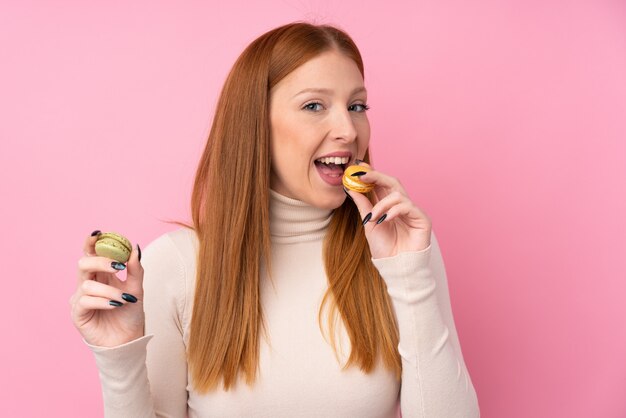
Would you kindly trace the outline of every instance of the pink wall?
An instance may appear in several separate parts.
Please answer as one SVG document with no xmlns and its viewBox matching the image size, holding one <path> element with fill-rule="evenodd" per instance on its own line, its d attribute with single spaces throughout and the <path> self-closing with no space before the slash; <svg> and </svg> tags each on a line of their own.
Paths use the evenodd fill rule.
<svg viewBox="0 0 626 418">
<path fill-rule="evenodd" d="M 626 417 L 626 220 L 626 9 L 624 1 L 422 1 L 386 2 L 293 0 L 208 2 L 89 2 L 47 1 L 0 2 L 0 191 L 2 195 L 2 344 L 0 348 L 0 417 L 101 417 L 100 389 L 94 361 L 70 322 L 68 300 L 75 285 L 75 272 L 84 237 L 94 229 L 119 230 L 143 246 L 172 227 L 160 219 L 187 219 L 188 200 L 198 156 L 204 145 L 218 93 L 228 69 L 248 42 L 268 29 L 299 18 L 340 25 L 353 35 L 365 58 L 376 167 L 400 178 L 434 223 L 446 261 L 457 328 L 484 417 Z"/>
</svg>

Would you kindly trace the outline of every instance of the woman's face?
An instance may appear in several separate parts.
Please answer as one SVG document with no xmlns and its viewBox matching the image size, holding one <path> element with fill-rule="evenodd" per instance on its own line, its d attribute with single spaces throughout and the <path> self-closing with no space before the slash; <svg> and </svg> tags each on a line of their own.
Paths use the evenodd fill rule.
<svg viewBox="0 0 626 418">
<path fill-rule="evenodd" d="M 281 194 L 320 208 L 334 209 L 340 206 L 346 198 L 341 181 L 343 169 L 358 159 L 362 159 L 369 144 L 370 128 L 365 110 L 367 97 L 361 74 L 353 60 L 334 50 L 322 54 L 310 60 L 296 69 L 274 86 L 270 93 L 271 157 L 272 166 L 271 179 L 271 188 Z"/>
</svg>

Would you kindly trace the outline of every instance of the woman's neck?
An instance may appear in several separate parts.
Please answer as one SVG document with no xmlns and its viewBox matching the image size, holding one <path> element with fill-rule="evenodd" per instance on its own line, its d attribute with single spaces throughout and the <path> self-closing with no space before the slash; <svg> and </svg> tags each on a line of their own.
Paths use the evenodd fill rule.
<svg viewBox="0 0 626 418">
<path fill-rule="evenodd" d="M 301 201 L 284 196 L 270 189 L 270 227 L 271 239 L 273 243 L 293 243 L 319 240 L 323 238 L 332 216 L 332 210 L 314 207 Z"/>
</svg>

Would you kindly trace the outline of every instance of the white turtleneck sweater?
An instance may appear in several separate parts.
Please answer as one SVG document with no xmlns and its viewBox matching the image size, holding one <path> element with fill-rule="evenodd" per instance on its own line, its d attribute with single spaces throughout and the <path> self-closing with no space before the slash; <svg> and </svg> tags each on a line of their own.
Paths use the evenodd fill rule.
<svg viewBox="0 0 626 418">
<path fill-rule="evenodd" d="M 368 375 L 353 367 L 343 370 L 331 346 L 325 339 L 318 322 L 320 303 L 328 285 L 322 257 L 322 242 L 333 212 L 313 207 L 271 191 L 270 214 L 272 261 L 272 281 L 263 275 L 261 283 L 261 301 L 270 341 L 261 339 L 258 377 L 253 387 L 239 381 L 235 389 L 199 394 L 190 387 L 185 352 L 188 341 L 195 287 L 197 239 L 193 231 L 183 228 L 164 234 L 153 241 L 143 251 L 144 282 L 145 336 L 120 346 L 108 348 L 89 345 L 95 356 L 102 386 L 105 416 L 134 418 L 145 417 L 283 417 L 397 417 L 401 411 L 402 417 L 479 417 L 476 394 L 464 362 L 452 315 L 443 260 L 434 233 L 429 247 L 419 252 L 409 252 L 373 261 L 387 285 L 399 326 L 400 341 L 398 347 L 402 363 L 401 383 L 381 365 Z M 340 361 L 346 361 L 350 351 L 350 343 L 344 328 L 339 323 Z"/>
</svg>

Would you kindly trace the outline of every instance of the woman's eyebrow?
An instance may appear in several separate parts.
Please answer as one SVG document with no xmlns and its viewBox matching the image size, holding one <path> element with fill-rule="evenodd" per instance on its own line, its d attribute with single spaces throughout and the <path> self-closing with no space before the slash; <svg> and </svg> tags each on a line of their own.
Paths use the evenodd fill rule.
<svg viewBox="0 0 626 418">
<path fill-rule="evenodd" d="M 307 92 L 321 93 L 329 95 L 333 93 L 333 90 L 324 88 L 307 88 L 295 94 L 292 98 Z M 367 92 L 366 88 L 363 85 L 352 90 L 351 94 L 349 95 L 353 95 L 360 92 Z"/>
</svg>

